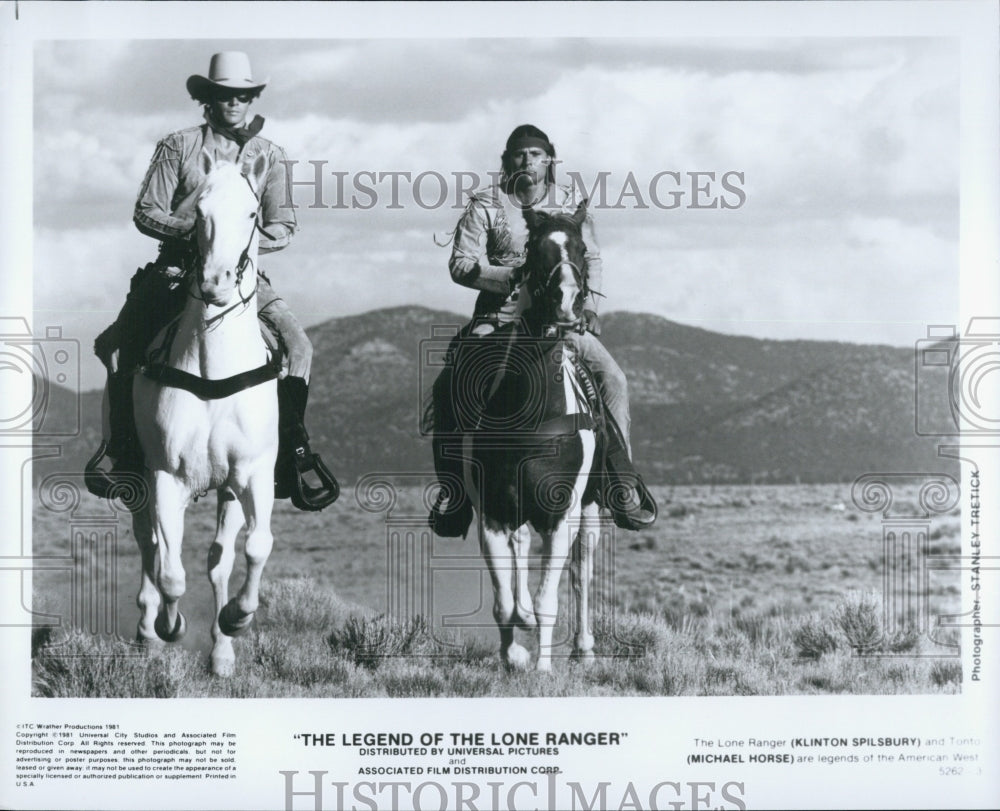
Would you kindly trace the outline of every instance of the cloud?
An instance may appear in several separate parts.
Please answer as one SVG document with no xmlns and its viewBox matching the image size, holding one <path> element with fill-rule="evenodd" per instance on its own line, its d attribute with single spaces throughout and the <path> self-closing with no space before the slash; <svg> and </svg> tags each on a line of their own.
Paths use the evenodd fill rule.
<svg viewBox="0 0 1000 811">
<path fill-rule="evenodd" d="M 610 206 L 633 176 L 646 209 L 627 196 L 624 209 L 597 208 L 595 215 L 605 257 L 609 309 L 634 309 L 776 337 L 817 336 L 834 323 L 845 340 L 895 336 L 900 321 L 950 319 L 957 291 L 959 53 L 946 39 L 785 39 L 765 40 L 422 40 L 65 42 L 40 44 L 36 53 L 35 140 L 36 304 L 41 308 L 98 310 L 120 301 L 133 268 L 152 257 L 156 244 L 136 232 L 130 222 L 135 195 L 157 138 L 201 119 L 183 88 L 187 74 L 205 71 L 211 51 L 238 47 L 250 52 L 257 75 L 271 74 L 271 83 L 254 109 L 268 118 L 263 134 L 285 147 L 302 184 L 313 177 L 310 161 L 321 161 L 324 205 L 347 202 L 348 208 L 309 208 L 316 191 L 304 184 L 294 190 L 301 230 L 289 250 L 265 258 L 276 285 L 308 324 L 381 306 L 415 303 L 470 313 L 476 293 L 454 285 L 447 272 L 448 250 L 434 246 L 432 236 L 455 227 L 459 171 L 486 174 L 499 168 L 499 155 L 512 126 L 531 121 L 549 132 L 559 151 L 561 179 L 576 170 L 590 186 L 605 171 Z M 742 172 L 746 201 L 738 210 L 693 210 L 692 172 L 715 172 L 714 194 L 723 172 Z M 413 204 L 412 179 L 425 172 L 437 172 L 448 182 L 446 206 L 429 210 Z M 648 186 L 661 171 L 680 172 L 681 207 L 668 211 L 653 205 Z M 359 172 L 377 173 L 359 181 L 376 187 L 379 201 L 368 211 L 351 204 L 369 199 L 350 185 Z M 399 176 L 399 209 L 392 203 L 390 172 L 410 172 L 410 181 Z M 346 173 L 346 197 L 338 200 L 335 172 Z M 425 175 L 424 198 L 436 196 L 436 177 Z"/>
</svg>

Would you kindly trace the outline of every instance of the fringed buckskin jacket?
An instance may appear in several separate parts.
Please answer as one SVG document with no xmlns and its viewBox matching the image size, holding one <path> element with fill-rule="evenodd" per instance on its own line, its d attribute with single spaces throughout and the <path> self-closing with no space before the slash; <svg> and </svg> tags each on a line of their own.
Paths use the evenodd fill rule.
<svg viewBox="0 0 1000 811">
<path fill-rule="evenodd" d="M 224 160 L 245 166 L 250 164 L 261 154 L 265 155 L 268 168 L 260 194 L 261 225 L 271 238 L 260 235 L 259 250 L 264 253 L 280 250 L 288 245 L 297 227 L 296 217 L 286 197 L 286 157 L 283 148 L 257 134 L 264 122 L 258 115 L 250 125 L 234 134 L 215 127 L 210 122 L 171 133 L 159 141 L 139 192 L 134 211 L 133 221 L 140 232 L 168 244 L 175 242 L 189 234 L 195 223 L 194 197 L 204 176 L 200 167 L 200 154 L 205 148 L 216 161 Z"/>
<path fill-rule="evenodd" d="M 475 305 L 474 318 L 501 324 L 517 320 L 526 306 L 527 293 L 514 280 L 516 271 L 524 263 L 526 254 L 527 228 L 518 205 L 497 185 L 489 189 L 472 193 L 454 233 L 449 269 L 454 282 L 481 291 Z M 602 281 L 602 263 L 591 214 L 588 210 L 582 230 L 586 251 L 586 269 L 590 293 L 583 308 L 597 313 Z M 572 214 L 581 200 L 572 187 L 563 185 L 550 185 L 547 194 L 533 207 L 537 210 Z"/>
</svg>

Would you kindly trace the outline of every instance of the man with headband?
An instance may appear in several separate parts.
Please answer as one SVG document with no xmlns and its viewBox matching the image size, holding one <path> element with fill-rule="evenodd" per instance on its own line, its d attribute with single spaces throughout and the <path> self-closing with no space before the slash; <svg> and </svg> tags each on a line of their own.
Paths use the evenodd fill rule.
<svg viewBox="0 0 1000 811">
<path fill-rule="evenodd" d="M 525 261 L 528 230 L 522 212 L 526 208 L 572 213 L 578 203 L 572 187 L 555 183 L 555 147 L 544 132 L 530 123 L 514 128 L 506 143 L 497 186 L 473 194 L 455 230 L 449 268 L 454 282 L 480 291 L 468 331 L 473 335 L 487 333 L 504 324 L 519 320 L 527 297 L 520 293 L 520 271 Z M 588 211 L 582 231 L 586 249 L 585 255 L 589 294 L 584 304 L 585 331 L 564 334 L 596 377 L 607 410 L 619 428 L 625 447 L 619 450 L 618 469 L 630 468 L 630 422 L 627 383 L 624 373 L 599 340 L 598 300 L 602 285 L 602 264 L 592 217 Z M 461 460 L 442 458 L 440 434 L 456 430 L 448 408 L 436 407 L 449 393 L 451 368 L 447 366 L 435 384 L 435 463 L 438 474 L 462 479 Z M 637 530 L 651 525 L 656 516 L 655 504 L 640 479 L 635 489 L 629 476 L 629 501 L 611 513 L 618 527 Z M 430 521 L 437 534 L 447 537 L 465 536 L 472 517 L 472 509 L 465 492 L 458 494 L 459 504 L 443 504 L 443 490 L 431 513 Z M 609 456 L 617 449 L 609 447 Z"/>
</svg>

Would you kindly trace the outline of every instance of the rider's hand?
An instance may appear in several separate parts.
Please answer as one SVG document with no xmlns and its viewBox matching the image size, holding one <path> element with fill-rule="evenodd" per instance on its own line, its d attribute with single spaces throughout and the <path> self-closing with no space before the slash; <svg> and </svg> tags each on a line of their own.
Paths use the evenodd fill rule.
<svg viewBox="0 0 1000 811">
<path fill-rule="evenodd" d="M 94 352 L 105 366 L 110 374 L 116 373 L 118 369 L 118 344 L 120 339 L 117 324 L 113 324 L 107 328 L 95 339 Z"/>
<path fill-rule="evenodd" d="M 598 337 L 601 333 L 601 327 L 600 320 L 596 312 L 589 310 L 584 310 L 583 314 L 586 330 Z"/>
<path fill-rule="evenodd" d="M 197 243 L 197 229 L 195 221 L 193 219 L 189 225 L 178 239 L 179 243 L 185 248 L 189 248 L 193 246 Z"/>
<path fill-rule="evenodd" d="M 524 280 L 524 265 L 516 266 L 511 268 L 510 276 L 508 280 L 509 288 L 509 293 L 512 294 L 517 290 Z"/>
</svg>

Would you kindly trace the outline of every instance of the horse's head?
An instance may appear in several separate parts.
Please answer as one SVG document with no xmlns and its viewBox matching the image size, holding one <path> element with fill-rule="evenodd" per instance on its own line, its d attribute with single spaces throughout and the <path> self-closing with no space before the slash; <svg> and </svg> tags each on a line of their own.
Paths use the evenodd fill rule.
<svg viewBox="0 0 1000 811">
<path fill-rule="evenodd" d="M 257 158 L 248 174 L 244 175 L 236 164 L 216 161 L 204 150 L 201 157 L 205 180 L 196 203 L 196 236 L 200 256 L 198 282 L 201 295 L 207 303 L 220 306 L 230 303 L 236 295 L 246 298 L 240 288 L 246 272 L 250 268 L 249 284 L 256 285 L 257 242 L 255 236 L 259 203 L 257 192 L 266 171 L 266 160 L 262 154 Z"/>
<path fill-rule="evenodd" d="M 585 244 L 582 235 L 582 226 L 586 216 L 587 201 L 583 200 L 573 214 L 552 214 L 527 208 L 523 214 L 529 230 L 526 261 L 527 285 L 532 297 L 532 312 L 543 324 L 564 327 L 575 327 L 580 323 L 585 299 L 588 292 L 586 276 Z"/>
</svg>

